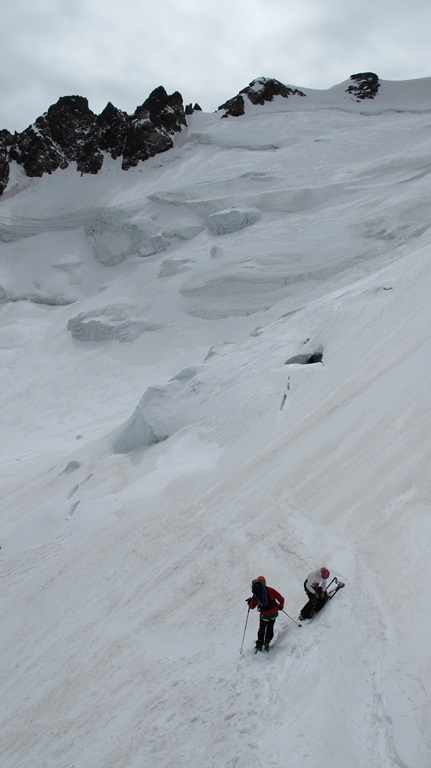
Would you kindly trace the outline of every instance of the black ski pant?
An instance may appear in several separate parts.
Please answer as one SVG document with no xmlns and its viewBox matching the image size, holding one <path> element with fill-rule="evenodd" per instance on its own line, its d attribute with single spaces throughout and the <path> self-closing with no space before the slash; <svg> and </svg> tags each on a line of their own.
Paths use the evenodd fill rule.
<svg viewBox="0 0 431 768">
<path fill-rule="evenodd" d="M 308 590 L 306 586 L 306 580 L 304 583 L 304 589 L 307 595 L 308 601 L 301 610 L 300 614 L 302 618 L 309 618 L 313 614 L 319 612 L 327 600 L 328 598 L 326 590 L 322 592 L 321 596 Z"/>
<path fill-rule="evenodd" d="M 273 638 L 274 632 L 274 626 L 276 617 L 270 618 L 265 618 L 260 615 L 260 619 L 258 632 L 256 646 L 262 647 L 270 643 Z"/>
</svg>

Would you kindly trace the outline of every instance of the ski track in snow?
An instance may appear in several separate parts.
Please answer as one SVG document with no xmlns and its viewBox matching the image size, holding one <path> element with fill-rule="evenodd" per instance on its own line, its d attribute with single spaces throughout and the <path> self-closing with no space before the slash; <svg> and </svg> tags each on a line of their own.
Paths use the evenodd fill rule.
<svg viewBox="0 0 431 768">
<path fill-rule="evenodd" d="M 2 642 L 0 760 L 4 768 L 255 768 L 286 765 L 296 768 L 429 768 L 431 759 L 429 616 L 423 610 L 424 573 L 431 542 L 428 416 L 431 406 L 429 267 L 430 115 L 419 113 L 352 114 L 331 108 L 284 113 L 270 107 L 236 120 L 196 113 L 174 149 L 125 174 L 111 161 L 97 177 L 82 177 L 72 168 L 39 180 L 22 180 L 0 200 L 0 381 Z M 253 654 L 259 615 L 250 611 L 242 655 L 240 650 L 251 580 L 260 572 L 286 596 L 286 611 L 296 620 L 305 599 L 302 583 L 308 572 L 323 561 L 346 585 L 320 615 L 300 628 L 280 613 L 270 654 Z M 146 422 L 166 439 L 124 454 L 112 452 L 113 436 L 127 424 L 141 402 Z M 316 353 L 323 354 L 320 364 L 287 363 Z M 114 330 L 123 320 L 130 331 L 127 341 Z M 73 336 L 67 325 L 79 318 L 82 334 Z"/>
</svg>

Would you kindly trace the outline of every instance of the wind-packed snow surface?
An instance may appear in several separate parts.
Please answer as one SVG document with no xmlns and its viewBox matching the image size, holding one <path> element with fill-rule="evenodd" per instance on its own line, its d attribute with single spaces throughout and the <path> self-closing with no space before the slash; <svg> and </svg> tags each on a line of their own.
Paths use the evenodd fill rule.
<svg viewBox="0 0 431 768">
<path fill-rule="evenodd" d="M 108 159 L 99 175 L 81 177 L 73 167 L 38 180 L 24 178 L 17 167 L 0 203 L 1 547 L 1 700 L 0 763 L 3 768 L 351 768 L 428 768 L 431 764 L 431 619 L 427 604 L 427 575 L 431 545 L 431 380 L 431 143 L 430 80 L 383 85 L 379 102 L 335 104 L 329 99 L 275 101 L 236 119 L 195 112 L 173 149 L 125 173 Z M 253 655 L 258 616 L 250 612 L 241 654 L 251 580 L 261 573 L 286 599 L 286 611 L 295 621 L 305 600 L 303 582 L 308 572 L 323 564 L 347 585 L 313 622 L 299 627 L 284 613 L 278 617 L 271 653 Z"/>
</svg>

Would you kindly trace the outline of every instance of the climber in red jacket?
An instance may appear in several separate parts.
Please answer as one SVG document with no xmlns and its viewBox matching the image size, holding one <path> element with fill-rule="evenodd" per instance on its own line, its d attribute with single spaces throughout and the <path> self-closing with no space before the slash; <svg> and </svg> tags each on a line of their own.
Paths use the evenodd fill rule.
<svg viewBox="0 0 431 768">
<path fill-rule="evenodd" d="M 279 611 L 283 609 L 284 605 L 284 597 L 273 588 L 266 585 L 266 580 L 264 576 L 258 576 L 252 583 L 252 590 L 253 596 L 247 599 L 248 604 L 250 609 L 257 608 L 260 613 L 260 619 L 258 633 L 256 643 L 256 652 L 265 650 L 267 652 L 274 634 L 274 625 Z"/>
</svg>

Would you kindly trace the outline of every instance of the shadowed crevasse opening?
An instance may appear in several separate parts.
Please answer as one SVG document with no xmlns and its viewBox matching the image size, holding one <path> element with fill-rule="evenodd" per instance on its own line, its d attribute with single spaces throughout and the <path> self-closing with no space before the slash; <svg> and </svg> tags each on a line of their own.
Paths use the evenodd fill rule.
<svg viewBox="0 0 431 768">
<path fill-rule="evenodd" d="M 316 351 L 312 353 L 305 353 L 296 355 L 286 360 L 285 365 L 295 364 L 299 364 L 304 365 L 308 364 L 323 363 L 323 351 Z"/>
</svg>

